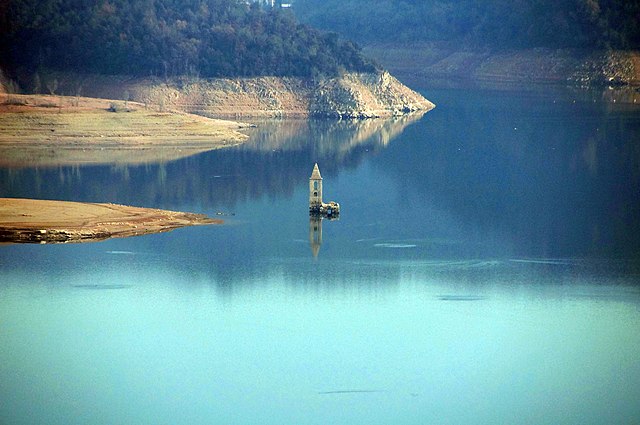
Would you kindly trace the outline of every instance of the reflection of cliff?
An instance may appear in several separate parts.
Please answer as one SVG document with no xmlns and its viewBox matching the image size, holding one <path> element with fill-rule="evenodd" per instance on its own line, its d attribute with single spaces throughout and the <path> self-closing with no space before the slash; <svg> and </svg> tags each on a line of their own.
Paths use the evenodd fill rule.
<svg viewBox="0 0 640 425">
<path fill-rule="evenodd" d="M 264 122 L 254 129 L 249 142 L 242 146 L 202 154 L 163 164 L 74 167 L 61 167 L 54 169 L 0 170 L 0 196 L 112 202 L 150 206 L 162 206 L 173 203 L 196 201 L 203 205 L 221 205 L 229 207 L 239 201 L 267 195 L 271 196 L 291 194 L 298 183 L 307 181 L 309 164 L 321 161 L 325 175 L 332 176 L 338 169 L 355 165 L 369 152 L 384 148 L 410 124 L 419 119 L 421 115 L 409 115 L 395 118 L 357 121 L 289 120 Z"/>
</svg>

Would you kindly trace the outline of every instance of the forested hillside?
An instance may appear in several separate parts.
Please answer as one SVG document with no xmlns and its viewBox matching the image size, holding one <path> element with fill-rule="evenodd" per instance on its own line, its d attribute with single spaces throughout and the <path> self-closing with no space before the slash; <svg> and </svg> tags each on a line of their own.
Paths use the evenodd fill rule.
<svg viewBox="0 0 640 425">
<path fill-rule="evenodd" d="M 443 41 L 459 43 L 469 46 L 503 49 L 542 47 L 555 48 L 640 49 L 640 1 L 636 0 L 427 0 L 420 1 L 404 0 L 297 0 L 295 4 L 296 15 L 303 21 L 322 29 L 335 31 L 359 42 L 369 44 L 394 42 L 405 43 Z"/>
<path fill-rule="evenodd" d="M 324 33 L 298 23 L 289 11 L 267 8 L 237 0 L 0 0 L 0 65 L 10 70 L 26 70 L 34 72 L 41 68 L 84 73 L 170 76 L 193 75 L 205 77 L 232 76 L 300 76 L 335 75 L 340 71 L 371 71 L 375 69 L 351 42 L 340 40 L 336 34 Z"/>
</svg>

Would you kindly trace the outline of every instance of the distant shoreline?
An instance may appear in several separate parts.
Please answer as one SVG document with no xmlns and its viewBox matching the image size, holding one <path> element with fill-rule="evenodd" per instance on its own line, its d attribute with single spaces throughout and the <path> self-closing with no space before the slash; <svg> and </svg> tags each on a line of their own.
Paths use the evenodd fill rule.
<svg viewBox="0 0 640 425">
<path fill-rule="evenodd" d="M 445 43 L 426 43 L 388 44 L 369 45 L 364 48 L 365 53 L 379 62 L 405 83 L 420 87 L 445 88 L 474 86 L 492 88 L 503 88 L 526 87 L 534 85 L 560 86 L 585 89 L 599 89 L 618 92 L 619 96 L 609 96 L 611 101 L 640 103 L 640 52 L 616 50 L 610 51 L 591 51 L 576 49 L 561 49 L 539 48 L 499 51 L 466 48 Z"/>
</svg>

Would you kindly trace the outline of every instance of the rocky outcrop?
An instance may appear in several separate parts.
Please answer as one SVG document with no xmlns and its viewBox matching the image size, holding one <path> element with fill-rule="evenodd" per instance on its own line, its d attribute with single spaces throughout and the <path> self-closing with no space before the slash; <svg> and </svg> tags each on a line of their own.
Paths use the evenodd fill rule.
<svg viewBox="0 0 640 425">
<path fill-rule="evenodd" d="M 405 86 L 387 72 L 376 74 L 350 74 L 324 82 L 314 91 L 310 107 L 311 115 L 320 116 L 331 116 L 343 118 L 367 118 L 385 116 L 397 116 L 412 112 L 432 109 L 434 105 L 419 94 Z"/>
<path fill-rule="evenodd" d="M 309 91 L 303 80 L 292 78 L 261 77 L 246 79 L 198 79 L 182 78 L 164 82 L 156 79 L 137 80 L 127 85 L 133 99 L 162 108 L 173 109 L 207 116 L 262 117 L 303 116 L 308 114 L 308 96 L 303 95 Z"/>
<path fill-rule="evenodd" d="M 177 110 L 208 116 L 232 117 L 303 117 L 366 118 L 397 116 L 416 111 L 428 111 L 435 105 L 418 93 L 405 86 L 387 72 L 374 73 L 348 73 L 334 78 L 310 79 L 287 77 L 269 77 L 218 79 L 183 78 L 164 81 L 156 78 L 132 79 L 97 77 L 84 77 L 83 94 L 96 97 L 127 99 L 144 103 L 160 109 Z"/>
</svg>

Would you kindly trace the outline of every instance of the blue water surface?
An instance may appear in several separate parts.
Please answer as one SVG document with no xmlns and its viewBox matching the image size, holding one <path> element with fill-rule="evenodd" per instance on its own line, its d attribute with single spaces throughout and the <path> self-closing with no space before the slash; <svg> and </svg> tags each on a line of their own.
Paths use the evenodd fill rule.
<svg viewBox="0 0 640 425">
<path fill-rule="evenodd" d="M 435 90 L 425 93 L 438 107 L 425 115 L 387 121 L 272 121 L 259 123 L 247 145 L 158 164 L 39 167 L 0 170 L 0 196 L 116 203 L 204 213 L 225 220 L 223 225 L 189 227 L 161 234 L 83 244 L 0 246 L 0 424 L 507 424 L 590 424 L 635 423 L 640 420 L 640 201 L 640 114 L 637 109 L 601 102 L 597 97 L 557 91 L 523 92 Z M 341 202 L 340 220 L 314 222 L 308 216 L 308 179 L 315 161 L 320 165 L 326 199 Z"/>
</svg>

